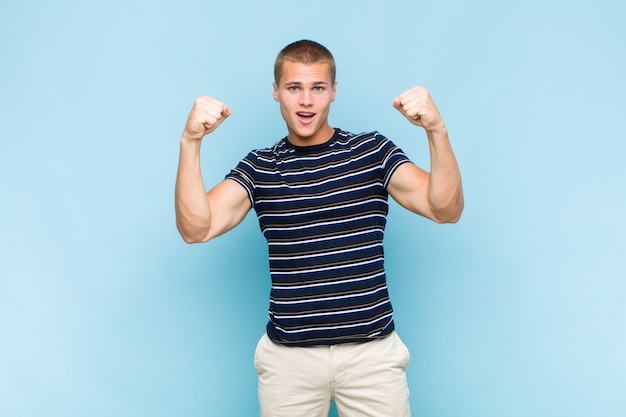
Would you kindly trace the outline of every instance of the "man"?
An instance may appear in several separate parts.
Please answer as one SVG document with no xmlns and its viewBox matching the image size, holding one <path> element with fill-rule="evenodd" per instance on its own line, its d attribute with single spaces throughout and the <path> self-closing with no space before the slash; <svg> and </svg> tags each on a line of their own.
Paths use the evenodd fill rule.
<svg viewBox="0 0 626 417">
<path fill-rule="evenodd" d="M 336 94 L 335 65 L 332 54 L 320 44 L 304 40 L 285 46 L 276 59 L 273 97 L 278 103 L 288 131 L 287 136 L 271 147 L 250 152 L 222 181 L 209 191 L 205 192 L 200 169 L 200 148 L 203 137 L 214 131 L 232 112 L 227 105 L 210 97 L 198 97 L 190 113 L 180 143 L 180 157 L 176 188 L 177 225 L 184 240 L 189 243 L 208 241 L 230 230 L 240 223 L 252 207 L 257 213 L 261 230 L 268 242 L 272 283 L 267 330 L 257 345 L 254 361 L 259 377 L 259 398 L 262 416 L 327 416 L 331 400 L 335 400 L 339 414 L 347 416 L 410 416 L 409 399 L 405 370 L 409 360 L 408 351 L 395 332 L 386 283 L 382 242 L 386 220 L 388 195 L 409 210 L 439 223 L 456 222 L 464 209 L 460 174 L 443 121 L 427 90 L 417 86 L 397 96 L 392 103 L 410 122 L 426 131 L 430 148 L 431 170 L 426 172 L 410 162 L 401 150 L 378 132 L 355 134 L 331 127 L 327 119 Z"/>
</svg>

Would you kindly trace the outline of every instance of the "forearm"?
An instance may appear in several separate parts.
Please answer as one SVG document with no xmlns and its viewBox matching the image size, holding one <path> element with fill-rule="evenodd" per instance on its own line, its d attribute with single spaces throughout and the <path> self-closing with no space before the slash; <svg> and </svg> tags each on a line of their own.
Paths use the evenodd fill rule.
<svg viewBox="0 0 626 417">
<path fill-rule="evenodd" d="M 202 177 L 200 162 L 200 141 L 188 141 L 183 138 L 180 143 L 180 155 L 175 193 L 176 221 L 179 232 L 187 243 L 202 242 L 208 231 L 211 219 L 210 210 Z"/>
<path fill-rule="evenodd" d="M 438 221 L 442 223 L 453 223 L 459 220 L 463 209 L 464 203 L 460 171 L 449 141 L 447 130 L 444 125 L 436 129 L 427 132 L 430 150 L 430 156 L 431 166 L 428 187 L 428 201 L 432 212 Z"/>
</svg>

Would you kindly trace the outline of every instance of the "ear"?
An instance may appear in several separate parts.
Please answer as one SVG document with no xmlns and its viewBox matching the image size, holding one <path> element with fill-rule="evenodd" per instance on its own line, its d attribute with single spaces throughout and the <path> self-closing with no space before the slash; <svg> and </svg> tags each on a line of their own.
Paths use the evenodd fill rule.
<svg viewBox="0 0 626 417">
<path fill-rule="evenodd" d="M 335 101 L 336 93 L 337 82 L 334 82 L 333 86 L 332 87 L 332 93 L 331 102 L 333 102 Z"/>
<path fill-rule="evenodd" d="M 274 82 L 273 85 L 273 96 L 275 101 L 278 102 L 280 101 L 280 99 L 278 91 L 278 86 L 276 82 Z"/>
</svg>

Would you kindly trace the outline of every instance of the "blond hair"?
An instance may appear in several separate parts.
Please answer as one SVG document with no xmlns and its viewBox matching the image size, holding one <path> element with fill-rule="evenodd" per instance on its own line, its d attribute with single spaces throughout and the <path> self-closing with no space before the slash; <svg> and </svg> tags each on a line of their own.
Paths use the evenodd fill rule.
<svg viewBox="0 0 626 417">
<path fill-rule="evenodd" d="M 276 83 L 279 83 L 282 73 L 283 63 L 287 61 L 295 62 L 305 64 L 324 63 L 328 64 L 330 68 L 331 81 L 334 85 L 336 74 L 336 67 L 333 55 L 326 47 L 316 42 L 309 40 L 300 40 L 290 44 L 281 50 L 276 59 L 274 69 L 274 75 Z"/>
</svg>

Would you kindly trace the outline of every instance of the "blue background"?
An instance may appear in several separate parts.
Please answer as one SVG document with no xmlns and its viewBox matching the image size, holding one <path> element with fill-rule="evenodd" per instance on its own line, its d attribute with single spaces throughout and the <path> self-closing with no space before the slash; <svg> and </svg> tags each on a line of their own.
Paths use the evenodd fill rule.
<svg viewBox="0 0 626 417">
<path fill-rule="evenodd" d="M 625 167 L 626 3 L 618 1 L 350 1 L 109 1 L 3 1 L 0 5 L 0 398 L 1 416 L 258 416 L 253 351 L 265 325 L 269 284 L 265 245 L 253 213 L 234 231 L 204 245 L 185 245 L 175 229 L 173 197 L 180 134 L 195 96 L 207 94 L 227 102 L 234 113 L 203 145 L 203 173 L 207 186 L 216 183 L 251 149 L 272 144 L 287 132 L 271 94 L 272 66 L 276 53 L 289 42 L 308 37 L 327 45 L 337 58 L 339 86 L 330 124 L 353 131 L 379 130 L 403 148 L 416 163 L 428 169 L 428 150 L 424 133 L 410 125 L 391 105 L 395 95 L 417 84 L 428 87 L 446 121 L 465 182 L 466 210 L 457 225 L 436 225 L 392 205 L 385 240 L 390 289 L 399 332 L 413 354 L 408 372 L 414 416 L 603 417 L 626 415 Z"/>
</svg>

